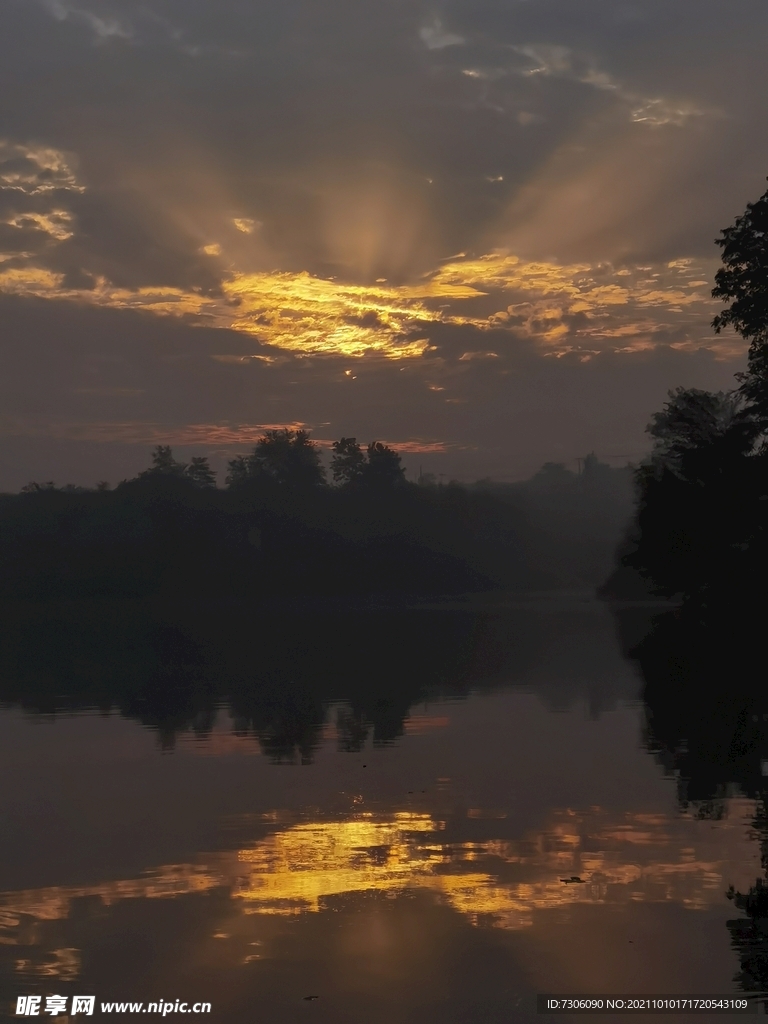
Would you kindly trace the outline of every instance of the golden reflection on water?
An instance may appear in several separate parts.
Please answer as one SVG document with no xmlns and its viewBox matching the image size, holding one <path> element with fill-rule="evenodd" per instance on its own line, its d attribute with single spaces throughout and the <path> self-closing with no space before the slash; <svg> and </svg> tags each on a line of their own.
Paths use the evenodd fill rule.
<svg viewBox="0 0 768 1024">
<path fill-rule="evenodd" d="M 301 821 L 277 830 L 246 848 L 204 857 L 196 864 L 164 865 L 139 878 L 79 886 L 65 886 L 4 893 L 0 898 L 0 941 L 7 945 L 35 945 L 33 924 L 67 919 L 74 900 L 91 896 L 107 906 L 126 899 L 171 899 L 218 890 L 228 894 L 234 908 L 247 915 L 295 915 L 320 912 L 338 899 L 373 893 L 394 897 L 422 890 L 475 924 L 518 930 L 533 927 L 537 913 L 583 904 L 631 906 L 635 902 L 673 902 L 695 911 L 721 903 L 729 883 L 748 885 L 759 870 L 757 846 L 746 838 L 754 806 L 749 800 L 729 800 L 726 815 L 719 821 L 699 821 L 690 816 L 628 813 L 618 818 L 597 807 L 583 812 L 568 810 L 554 813 L 546 827 L 521 839 L 499 839 L 501 813 L 474 808 L 444 821 L 429 813 L 407 810 L 386 814 L 361 813 L 336 821 Z M 57 973 L 57 963 L 70 977 L 77 966 L 76 949 L 62 958 L 53 953 L 37 968 L 28 958 L 16 961 L 19 972 Z M 497 830 L 495 838 L 459 839 L 467 820 L 485 823 L 474 829 Z"/>
</svg>

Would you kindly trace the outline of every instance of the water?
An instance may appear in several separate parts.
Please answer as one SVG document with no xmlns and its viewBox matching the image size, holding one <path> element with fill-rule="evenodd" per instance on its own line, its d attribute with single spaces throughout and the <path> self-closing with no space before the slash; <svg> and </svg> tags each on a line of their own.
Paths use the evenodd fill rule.
<svg viewBox="0 0 768 1024">
<path fill-rule="evenodd" d="M 554 601 L 468 613 L 427 610 L 352 618 L 330 613 L 303 635 L 303 654 L 273 658 L 264 632 L 210 630 L 176 631 L 174 646 L 119 617 L 123 647 L 102 623 L 57 628 L 38 618 L 13 656 L 5 659 L 1 714 L 0 978 L 8 1004 L 20 994 L 95 994 L 98 1001 L 210 1001 L 216 1021 L 417 1022 L 500 1022 L 534 1016 L 536 992 L 738 992 L 739 961 L 727 923 L 740 916 L 725 890 L 747 891 L 762 871 L 753 825 L 757 804 L 731 785 L 711 805 L 681 802 L 680 783 L 649 750 L 640 671 L 623 653 L 613 614 L 593 602 Z M 234 633 L 249 650 L 262 695 L 256 700 L 236 678 Z M 150 699 L 142 688 L 141 672 L 155 681 L 176 679 L 173 699 Z M 641 633 L 648 619 L 640 612 L 622 631 Z M 281 681 L 265 690 L 263 664 Z M 217 659 L 228 666 L 212 676 L 205 667 Z M 138 677 L 124 669 L 137 651 Z M 318 646 L 319 625 L 334 643 Z"/>
</svg>

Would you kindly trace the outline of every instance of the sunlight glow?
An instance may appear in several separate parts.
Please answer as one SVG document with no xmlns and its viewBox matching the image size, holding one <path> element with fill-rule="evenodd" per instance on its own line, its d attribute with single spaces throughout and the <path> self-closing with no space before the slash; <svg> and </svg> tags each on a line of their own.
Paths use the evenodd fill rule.
<svg viewBox="0 0 768 1024">
<path fill-rule="evenodd" d="M 253 336 L 262 344 L 293 355 L 326 354 L 353 358 L 372 354 L 395 360 L 415 359 L 433 350 L 429 327 L 441 324 L 469 327 L 478 331 L 502 331 L 534 341 L 545 354 L 562 355 L 572 351 L 589 357 L 608 347 L 619 352 L 643 351 L 663 342 L 681 347 L 708 347 L 729 357 L 739 348 L 733 338 L 724 337 L 715 344 L 707 329 L 716 305 L 704 289 L 703 268 L 686 258 L 652 268 L 527 261 L 507 251 L 496 251 L 477 258 L 453 257 L 413 284 L 393 285 L 383 281 L 357 285 L 300 272 L 243 273 L 233 269 L 224 277 L 219 294 L 169 287 L 116 288 L 100 277 L 91 289 L 67 289 L 62 274 L 11 258 L 0 272 L 0 291 L 182 317 L 195 324 L 233 329 Z M 49 214 L 15 219 L 14 226 L 33 225 L 58 241 L 72 236 L 67 213 L 57 209 Z M 496 358 L 499 354 L 482 348 L 462 356 L 462 360 Z M 223 253 L 219 243 L 210 243 L 201 250 L 212 257 Z M 250 356 L 220 356 L 222 361 L 246 361 Z"/>
<path fill-rule="evenodd" d="M 123 899 L 169 899 L 226 888 L 245 915 L 296 915 L 322 912 L 330 900 L 373 892 L 393 897 L 417 890 L 430 893 L 474 924 L 517 930 L 534 926 L 536 913 L 579 904 L 619 905 L 634 902 L 672 902 L 694 911 L 720 903 L 727 881 L 748 886 L 759 861 L 745 828 L 754 812 L 754 803 L 744 799 L 729 800 L 726 816 L 714 823 L 683 815 L 625 813 L 617 818 L 596 807 L 582 813 L 569 810 L 553 812 L 548 827 L 518 840 L 445 841 L 446 824 L 427 812 L 405 810 L 387 814 L 362 813 L 341 820 L 300 822 L 280 828 L 245 849 L 207 856 L 204 863 L 161 866 L 138 879 L 3 893 L 0 897 L 0 943 L 16 944 L 24 921 L 60 921 L 69 916 L 74 899 L 97 896 L 106 907 Z M 506 812 L 476 808 L 466 811 L 468 818 L 490 821 L 506 819 Z M 282 818 L 277 811 L 263 820 L 276 823 Z"/>
</svg>

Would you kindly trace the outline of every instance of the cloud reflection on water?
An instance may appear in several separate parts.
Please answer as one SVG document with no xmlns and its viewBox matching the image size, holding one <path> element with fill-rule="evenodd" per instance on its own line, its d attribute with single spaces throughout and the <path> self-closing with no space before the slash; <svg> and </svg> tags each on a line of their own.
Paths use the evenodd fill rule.
<svg viewBox="0 0 768 1024">
<path fill-rule="evenodd" d="M 473 925 L 515 930 L 535 928 L 536 914 L 585 904 L 617 908 L 639 902 L 675 904 L 697 912 L 720 904 L 728 884 L 749 882 L 757 869 L 757 850 L 748 841 L 748 826 L 755 809 L 752 800 L 730 799 L 720 820 L 699 820 L 690 815 L 627 813 L 618 816 L 595 806 L 587 811 L 562 810 L 552 814 L 546 827 L 519 840 L 499 838 L 498 812 L 484 816 L 477 808 L 445 821 L 425 811 L 365 812 L 334 821 L 299 820 L 242 849 L 201 857 L 196 863 L 171 864 L 147 871 L 143 877 L 75 886 L 59 886 L 4 893 L 0 899 L 0 943 L 32 947 L 46 943 L 40 924 L 69 920 L 75 900 L 96 898 L 105 909 L 123 900 L 174 899 L 225 891 L 240 915 L 298 915 L 321 912 L 341 901 L 368 894 L 396 898 L 423 892 L 456 911 Z M 19 973 L 56 974 L 55 949 L 43 958 L 28 955 L 16 961 Z M 467 820 L 487 820 L 490 838 L 467 839 Z M 70 950 L 65 967 L 70 978 L 78 953 Z"/>
</svg>

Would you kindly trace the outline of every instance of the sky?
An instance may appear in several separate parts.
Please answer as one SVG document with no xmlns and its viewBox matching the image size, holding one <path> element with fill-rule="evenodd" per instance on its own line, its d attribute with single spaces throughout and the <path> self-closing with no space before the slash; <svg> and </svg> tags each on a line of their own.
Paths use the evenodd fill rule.
<svg viewBox="0 0 768 1024">
<path fill-rule="evenodd" d="M 709 296 L 718 264 L 717 234 L 765 191 L 768 9 L 763 0 L 409 0 L 0 0 L 0 490 L 16 490 L 31 479 L 86 484 L 129 477 L 147 465 L 155 444 L 171 444 L 179 457 L 208 454 L 223 481 L 227 460 L 249 449 L 266 427 L 305 427 L 325 449 L 341 435 L 398 446 L 412 479 L 421 469 L 461 480 L 524 478 L 548 460 L 574 465 L 589 450 L 615 466 L 641 459 L 649 447 L 645 427 L 672 387 L 730 388 L 745 363 L 745 347 L 737 335 L 714 335 L 709 323 L 721 306 Z"/>
</svg>

